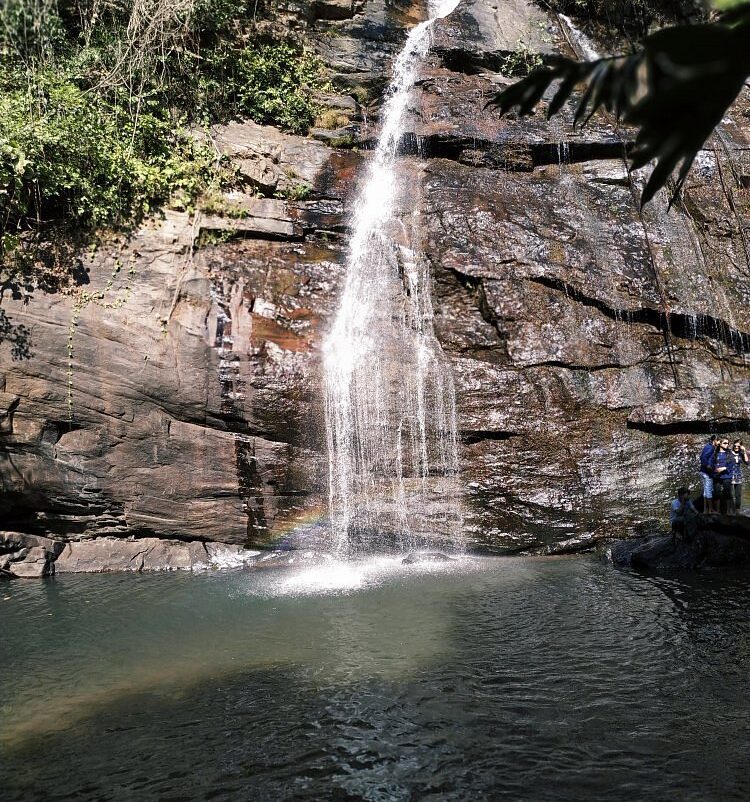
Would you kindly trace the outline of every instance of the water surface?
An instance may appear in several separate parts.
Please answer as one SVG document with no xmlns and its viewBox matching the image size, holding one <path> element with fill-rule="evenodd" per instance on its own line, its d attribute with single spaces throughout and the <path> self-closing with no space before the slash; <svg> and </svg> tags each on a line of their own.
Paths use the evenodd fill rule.
<svg viewBox="0 0 750 802">
<path fill-rule="evenodd" d="M 17 581 L 0 584 L 0 759 L 2 800 L 457 800 L 549 800 L 614 799 L 746 800 L 750 795 L 750 590 L 746 575 L 664 580 L 622 572 L 590 559 L 513 559 L 408 569 L 395 561 L 203 574 L 60 576 L 43 582 Z"/>
</svg>

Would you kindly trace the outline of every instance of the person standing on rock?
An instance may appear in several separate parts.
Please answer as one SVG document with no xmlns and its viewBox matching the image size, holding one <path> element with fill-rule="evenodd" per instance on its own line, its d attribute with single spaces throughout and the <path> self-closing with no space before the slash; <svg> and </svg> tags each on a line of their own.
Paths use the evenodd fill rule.
<svg viewBox="0 0 750 802">
<path fill-rule="evenodd" d="M 718 435 L 712 434 L 704 447 L 700 455 L 700 473 L 703 490 L 703 511 L 707 513 L 715 512 L 714 499 L 714 470 L 713 465 Z"/>
<path fill-rule="evenodd" d="M 722 438 L 719 442 L 719 448 L 715 451 L 713 463 L 714 477 L 714 507 L 716 512 L 725 513 L 733 508 L 732 491 L 732 477 L 734 470 L 734 458 L 729 448 L 729 442 L 727 438 Z"/>
<path fill-rule="evenodd" d="M 684 487 L 680 487 L 677 492 L 677 498 L 671 502 L 670 517 L 672 540 L 672 545 L 676 547 L 676 538 L 679 533 L 684 539 L 693 540 L 695 534 L 697 522 L 697 511 L 690 497 L 690 492 L 688 488 Z"/>
<path fill-rule="evenodd" d="M 741 440 L 738 439 L 733 442 L 731 454 L 733 461 L 731 482 L 732 486 L 733 511 L 736 515 L 741 511 L 742 497 L 742 484 L 743 478 L 742 469 L 742 465 L 748 463 L 748 458 L 745 447 Z"/>
</svg>

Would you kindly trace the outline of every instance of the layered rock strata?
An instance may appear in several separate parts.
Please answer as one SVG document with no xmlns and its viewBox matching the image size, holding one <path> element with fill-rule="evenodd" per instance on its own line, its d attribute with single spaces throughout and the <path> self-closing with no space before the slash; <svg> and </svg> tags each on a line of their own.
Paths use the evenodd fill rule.
<svg viewBox="0 0 750 802">
<path fill-rule="evenodd" d="M 473 545 L 498 551 L 578 548 L 664 513 L 677 484 L 695 482 L 696 454 L 706 432 L 749 430 L 750 291 L 748 97 L 742 97 L 698 159 L 681 201 L 668 213 L 665 193 L 641 212 L 638 200 L 644 177 L 629 174 L 623 158 L 631 135 L 604 118 L 574 133 L 569 120 L 499 119 L 483 106 L 520 61 L 573 50 L 565 29 L 555 17 L 522 0 L 492 5 L 467 0 L 437 26 L 433 49 L 412 98 L 402 168 L 415 187 L 432 275 L 436 331 L 456 378 L 466 525 Z M 387 79 L 390 61 L 420 8 L 331 1 L 285 7 L 285 18 L 328 62 L 338 92 L 320 100 L 335 112 L 336 129 L 319 125 L 308 138 L 238 122 L 213 132 L 214 141 L 244 175 L 245 189 L 202 213 L 167 211 L 129 238 L 111 242 L 84 260 L 88 282 L 71 294 L 35 295 L 25 303 L 3 299 L 3 312 L 28 335 L 22 349 L 15 340 L 0 343 L 0 520 L 4 528 L 73 543 L 91 538 L 161 538 L 262 546 L 325 524 L 326 472 L 319 345 L 334 312 L 343 280 L 353 196 L 377 126 L 378 97 Z"/>
</svg>

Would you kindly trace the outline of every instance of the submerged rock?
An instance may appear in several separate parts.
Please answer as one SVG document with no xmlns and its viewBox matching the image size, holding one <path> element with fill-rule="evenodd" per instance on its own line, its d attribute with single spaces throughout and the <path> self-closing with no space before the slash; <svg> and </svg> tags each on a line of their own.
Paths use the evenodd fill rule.
<svg viewBox="0 0 750 802">
<path fill-rule="evenodd" d="M 310 567 L 325 564 L 331 561 L 331 556 L 329 552 L 306 549 L 274 550 L 258 558 L 252 565 L 252 570 L 262 570 L 289 567 L 295 565 Z"/>
<path fill-rule="evenodd" d="M 441 563 L 454 561 L 456 559 L 440 552 L 412 552 L 402 559 L 402 564 L 408 565 L 432 563 Z"/>
</svg>

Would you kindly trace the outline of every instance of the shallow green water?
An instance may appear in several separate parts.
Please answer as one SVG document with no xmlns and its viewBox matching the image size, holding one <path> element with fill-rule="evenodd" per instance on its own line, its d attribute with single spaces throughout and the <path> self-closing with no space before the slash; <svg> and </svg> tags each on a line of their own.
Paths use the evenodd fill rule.
<svg viewBox="0 0 750 802">
<path fill-rule="evenodd" d="M 654 799 L 744 800 L 750 797 L 750 587 L 747 576 L 662 580 L 634 575 L 588 559 L 491 559 L 429 569 L 408 569 L 392 559 L 357 565 L 209 574 L 61 576 L 42 582 L 6 582 L 0 586 L 0 673 L 4 681 L 0 702 L 1 800 L 500 800 Z"/>
</svg>

